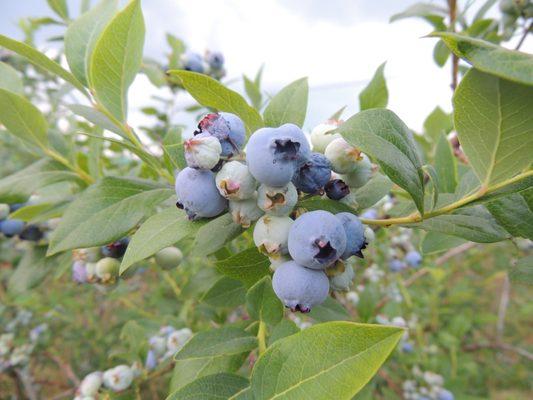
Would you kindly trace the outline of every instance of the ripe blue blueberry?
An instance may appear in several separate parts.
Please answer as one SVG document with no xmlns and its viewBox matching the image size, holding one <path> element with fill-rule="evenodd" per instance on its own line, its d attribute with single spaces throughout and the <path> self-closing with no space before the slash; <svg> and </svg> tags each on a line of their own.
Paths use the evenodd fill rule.
<svg viewBox="0 0 533 400">
<path fill-rule="evenodd" d="M 183 65 L 183 69 L 192 72 L 203 73 L 205 69 L 203 60 L 201 55 L 197 53 L 192 52 L 188 52 L 184 54 L 182 59 Z"/>
<path fill-rule="evenodd" d="M 453 393 L 448 390 L 442 388 L 438 394 L 437 400 L 454 400 L 454 396 Z"/>
<path fill-rule="evenodd" d="M 223 68 L 225 60 L 223 54 L 220 52 L 209 52 L 207 55 L 207 62 L 209 66 L 212 70 L 219 70 Z"/>
<path fill-rule="evenodd" d="M 72 279 L 74 282 L 81 283 L 86 283 L 88 280 L 86 266 L 84 262 L 82 261 L 74 261 L 73 265 L 72 266 Z"/>
<path fill-rule="evenodd" d="M 324 269 L 337 260 L 345 252 L 347 240 L 345 230 L 340 220 L 334 215 L 326 211 L 320 210 L 316 210 L 304 214 L 297 218 L 290 230 L 288 242 L 289 252 L 292 258 L 298 263 L 306 267 L 314 269 Z"/>
<path fill-rule="evenodd" d="M 247 147 L 246 161 L 251 173 L 259 182 L 272 187 L 282 187 L 286 185 L 291 181 L 299 166 L 306 162 L 310 155 L 310 146 L 304 133 L 295 124 L 285 124 L 277 128 L 263 128 L 256 131 L 250 138 Z"/>
<path fill-rule="evenodd" d="M 364 225 L 360 221 L 358 217 L 348 212 L 343 212 L 335 215 L 339 220 L 341 222 L 346 234 L 346 247 L 344 252 L 341 256 L 342 259 L 346 259 L 354 255 L 363 259 L 362 249 L 366 247 L 364 232 Z"/>
<path fill-rule="evenodd" d="M 300 265 L 294 261 L 288 261 L 277 268 L 274 273 L 272 281 L 274 291 L 279 299 L 289 308 L 293 311 L 299 311 L 303 313 L 309 312 L 313 307 L 322 303 L 327 298 L 329 290 L 329 283 L 328 279 L 323 271 L 310 269 Z"/>
<path fill-rule="evenodd" d="M 391 259 L 389 263 L 389 268 L 391 272 L 399 272 L 403 271 L 406 267 L 406 265 L 403 261 L 396 259 Z"/>
<path fill-rule="evenodd" d="M 202 133 L 192 137 L 184 142 L 184 152 L 187 165 L 192 168 L 205 169 L 213 169 L 219 162 L 222 151 L 222 147 L 220 142 L 217 138 L 206 133 Z"/>
<path fill-rule="evenodd" d="M 414 268 L 416 268 L 420 266 L 422 262 L 422 257 L 419 252 L 415 250 L 410 250 L 405 256 L 404 260 L 407 264 L 408 265 Z"/>
<path fill-rule="evenodd" d="M 334 179 L 330 181 L 325 185 L 325 192 L 327 197 L 333 200 L 340 200 L 344 198 L 350 194 L 350 189 L 348 185 L 344 181 L 340 179 Z"/>
<path fill-rule="evenodd" d="M 19 238 L 23 240 L 38 242 L 39 241 L 44 237 L 44 233 L 38 226 L 31 224 L 33 225 L 29 225 L 25 226 L 21 233 L 19 234 Z"/>
<path fill-rule="evenodd" d="M 377 219 L 379 215 L 378 216 L 378 212 L 375 209 L 371 208 L 366 210 L 360 215 L 361 218 L 370 219 Z"/>
<path fill-rule="evenodd" d="M 284 216 L 290 214 L 297 202 L 298 198 L 297 190 L 293 184 L 290 182 L 287 186 L 279 188 L 267 186 L 263 184 L 259 186 L 257 193 L 259 208 L 268 214 L 276 216 Z"/>
<path fill-rule="evenodd" d="M 309 158 L 296 172 L 292 179 L 292 181 L 296 188 L 305 193 L 317 193 L 329 182 L 331 175 L 331 165 L 328 159 L 324 155 L 315 152 L 311 154 Z"/>
<path fill-rule="evenodd" d="M 23 231 L 25 223 L 21 220 L 13 219 L 7 219 L 3 221 L 2 222 L 0 226 L 1 232 L 7 237 L 12 237 L 19 234 Z"/>
<path fill-rule="evenodd" d="M 236 115 L 229 113 L 222 112 L 208 114 L 199 122 L 197 131 L 195 131 L 195 135 L 202 133 L 206 133 L 217 138 L 220 142 L 222 150 L 221 157 L 230 158 L 240 152 L 246 140 L 246 130 L 243 121 Z"/>
<path fill-rule="evenodd" d="M 401 347 L 402 352 L 408 353 L 412 353 L 414 350 L 414 349 L 413 345 L 409 342 L 403 342 L 402 346 Z"/>
<path fill-rule="evenodd" d="M 215 174 L 207 170 L 198 170 L 188 167 L 180 171 L 176 179 L 175 188 L 178 200 L 177 206 L 184 209 L 191 220 L 204 217 L 207 218 L 214 217 L 222 213 L 227 207 L 227 200 L 222 197 L 217 189 L 215 181 Z"/>
<path fill-rule="evenodd" d="M 127 247 L 129 243 L 129 238 L 126 237 L 119 240 L 109 244 L 101 247 L 101 252 L 104 257 L 121 258 L 125 254 Z"/>
<path fill-rule="evenodd" d="M 157 367 L 157 358 L 153 350 L 149 350 L 147 353 L 146 359 L 145 362 L 145 367 L 149 372 Z"/>
</svg>

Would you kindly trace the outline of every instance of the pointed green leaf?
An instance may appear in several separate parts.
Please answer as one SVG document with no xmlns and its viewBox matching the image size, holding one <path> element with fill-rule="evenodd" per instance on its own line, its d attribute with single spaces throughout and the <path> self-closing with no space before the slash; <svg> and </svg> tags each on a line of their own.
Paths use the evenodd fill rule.
<svg viewBox="0 0 533 400">
<path fill-rule="evenodd" d="M 473 38 L 450 32 L 436 32 L 429 35 L 431 37 L 440 37 L 452 51 L 459 57 L 464 59 L 474 66 L 477 70 L 498 76 L 501 78 L 527 85 L 533 85 L 533 56 L 529 54 L 507 49 L 482 40 Z"/>
<path fill-rule="evenodd" d="M 68 20 L 69 16 L 67 0 L 47 0 L 48 4 L 56 14 L 64 20 Z"/>
<path fill-rule="evenodd" d="M 216 269 L 221 273 L 229 277 L 243 282 L 248 288 L 265 276 L 269 274 L 269 268 L 270 262 L 267 257 L 260 253 L 255 246 L 236 254 L 216 262 Z"/>
<path fill-rule="evenodd" d="M 515 175 L 530 165 L 533 146 L 533 94 L 533 88 L 504 80 L 477 70 L 470 70 L 462 80 L 455 93 L 454 100 L 454 119 L 460 143 L 474 171 L 483 184 L 487 186 L 498 183 Z"/>
<path fill-rule="evenodd" d="M 516 237 L 522 237 L 533 240 L 533 187 L 520 192 L 508 195 L 489 202 L 484 204 L 496 220 L 510 233 Z"/>
<path fill-rule="evenodd" d="M 89 67 L 89 63 L 96 41 L 106 25 L 114 15 L 118 2 L 117 0 L 101 0 L 97 5 L 70 24 L 65 34 L 64 40 L 65 44 L 65 54 L 70 68 L 75 77 L 86 86 L 88 86 Z"/>
<path fill-rule="evenodd" d="M 151 182 L 124 178 L 107 177 L 88 189 L 75 201 L 68 208 L 59 225 L 50 238 L 49 255 L 70 249 L 92 247 L 106 244 L 121 238 L 139 223 L 143 217 L 151 214 L 154 207 L 172 195 L 173 191 Z"/>
<path fill-rule="evenodd" d="M 101 128 L 117 134 L 127 139 L 128 139 L 122 130 L 113 123 L 106 115 L 92 107 L 76 104 L 70 104 L 66 106 L 74 113 L 82 117 L 93 124 Z"/>
<path fill-rule="evenodd" d="M 442 40 L 439 40 L 435 45 L 433 53 L 433 57 L 436 64 L 441 67 L 444 66 L 450 55 L 450 51 Z"/>
<path fill-rule="evenodd" d="M 173 393 L 168 396 L 166 400 L 215 400 L 228 399 L 247 387 L 249 383 L 247 379 L 238 375 L 226 373 L 220 373 L 202 377 L 192 382 Z"/>
<path fill-rule="evenodd" d="M 127 99 L 128 89 L 140 69 L 142 58 L 145 29 L 140 0 L 133 0 L 129 5 L 116 15 L 106 27 L 95 44 L 89 66 L 89 83 L 97 101 L 121 122 L 125 122 L 127 115 Z"/>
<path fill-rule="evenodd" d="M 350 400 L 374 375 L 393 350 L 403 334 L 403 329 L 392 327 L 367 325 L 348 322 L 330 322 L 313 326 L 298 333 L 277 341 L 259 358 L 254 367 L 251 380 L 254 400 L 279 399 L 293 399 L 320 400 L 325 399 Z"/>
<path fill-rule="evenodd" d="M 444 193 L 454 193 L 457 186 L 458 173 L 457 170 L 457 162 L 452 150 L 450 143 L 444 134 L 441 134 L 435 150 L 435 169 L 439 179 L 439 190 Z"/>
<path fill-rule="evenodd" d="M 438 105 L 429 115 L 424 122 L 423 126 L 425 132 L 433 142 L 437 142 L 437 141 L 441 134 L 448 134 L 453 128 L 453 119 L 451 114 L 445 113 Z"/>
<path fill-rule="evenodd" d="M 259 110 L 262 104 L 262 96 L 260 88 L 256 83 L 247 77 L 248 76 L 243 75 L 243 79 L 245 91 L 252 104 L 255 108 Z"/>
<path fill-rule="evenodd" d="M 227 277 L 222 277 L 207 291 L 201 299 L 201 301 L 208 304 L 213 307 L 230 308 L 234 308 L 244 303 L 245 301 L 246 291 L 241 282 Z"/>
<path fill-rule="evenodd" d="M 19 72 L 9 65 L 3 62 L 0 62 L 0 89 L 4 89 L 11 92 L 19 95 L 24 96 L 24 89 L 22 79 L 19 74 Z"/>
<path fill-rule="evenodd" d="M 411 132 L 403 122 L 391 111 L 384 109 L 372 109 L 363 111 L 353 116 L 340 126 L 338 130 L 349 143 L 365 152 L 378 162 L 384 173 L 396 184 L 407 191 L 412 197 L 420 212 L 423 213 L 424 188 L 422 167 Z"/>
<path fill-rule="evenodd" d="M 264 120 L 266 126 L 274 127 L 278 127 L 286 123 L 292 123 L 300 127 L 304 124 L 307 111 L 308 101 L 308 94 L 309 90 L 307 78 L 302 78 L 293 82 L 282 89 L 271 99 L 264 112 Z"/>
<path fill-rule="evenodd" d="M 246 308 L 251 318 L 264 322 L 268 324 L 274 325 L 281 321 L 283 317 L 284 311 L 283 305 L 276 295 L 272 287 L 272 282 L 270 276 L 265 276 L 248 290 L 246 297 Z"/>
<path fill-rule="evenodd" d="M 384 74 L 385 63 L 382 63 L 377 69 L 373 77 L 369 83 L 361 92 L 359 96 L 360 110 L 363 110 L 375 108 L 385 108 L 388 103 L 388 91 Z"/>
</svg>

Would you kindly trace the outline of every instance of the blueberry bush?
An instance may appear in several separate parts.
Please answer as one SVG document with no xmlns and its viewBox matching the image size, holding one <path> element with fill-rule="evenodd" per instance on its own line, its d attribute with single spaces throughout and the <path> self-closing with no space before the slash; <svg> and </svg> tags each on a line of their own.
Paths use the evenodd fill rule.
<svg viewBox="0 0 533 400">
<path fill-rule="evenodd" d="M 262 67 L 254 78 L 242 77 L 243 94 L 229 88 L 222 52 L 195 53 L 171 33 L 166 36 L 169 49 L 166 60 L 143 59 L 145 23 L 140 0 L 133 0 L 120 9 L 116 0 L 84 1 L 79 13 L 67 7 L 67 1 L 49 1 L 51 16 L 21 20 L 24 42 L 0 35 L 0 398 L 13 399 L 311 399 L 523 399 L 532 397 L 531 308 L 529 298 L 533 267 L 533 55 L 519 51 L 532 27 L 533 5 L 529 0 L 509 0 L 485 1 L 418 3 L 390 19 L 421 17 L 433 27 L 434 62 L 451 68 L 452 114 L 438 107 L 425 119 L 423 132 L 414 132 L 387 106 L 389 96 L 383 63 L 359 96 L 360 112 L 346 117 L 342 105 L 309 132 L 304 131 L 309 89 L 306 77 L 291 83 L 272 96 L 262 89 Z M 134 128 L 128 123 L 128 89 L 138 74 L 144 74 L 155 87 L 168 89 L 168 96 L 156 99 L 161 106 L 141 108 L 153 124 Z M 33 43 L 36 30 L 50 23 L 64 28 L 59 52 L 40 52 Z M 183 110 L 198 119 L 196 128 L 174 122 L 175 97 L 188 94 L 195 102 Z"/>
</svg>

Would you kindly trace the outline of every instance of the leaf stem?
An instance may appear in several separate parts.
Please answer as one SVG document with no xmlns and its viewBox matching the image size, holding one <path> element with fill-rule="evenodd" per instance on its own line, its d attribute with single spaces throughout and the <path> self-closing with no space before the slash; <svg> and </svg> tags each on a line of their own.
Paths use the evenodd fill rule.
<svg viewBox="0 0 533 400">
<path fill-rule="evenodd" d="M 52 149 L 43 147 L 43 152 L 50 157 L 63 165 L 74 172 L 78 174 L 81 179 L 88 184 L 94 183 L 94 178 L 87 174 L 84 170 L 77 166 L 73 165 L 63 156 Z"/>
<path fill-rule="evenodd" d="M 266 325 L 263 321 L 259 321 L 259 325 L 257 337 L 258 339 L 258 347 L 259 355 L 262 355 L 266 350 Z"/>
</svg>

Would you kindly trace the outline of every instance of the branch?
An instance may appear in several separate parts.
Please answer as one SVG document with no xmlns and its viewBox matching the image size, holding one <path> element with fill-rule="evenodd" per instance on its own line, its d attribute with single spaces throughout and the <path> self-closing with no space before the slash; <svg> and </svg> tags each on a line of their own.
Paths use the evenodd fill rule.
<svg viewBox="0 0 533 400">
<path fill-rule="evenodd" d="M 522 45 L 524 42 L 527 36 L 533 29 L 533 20 L 526 28 L 524 31 L 524 32 L 515 49 L 515 50 L 519 50 Z"/>
</svg>

